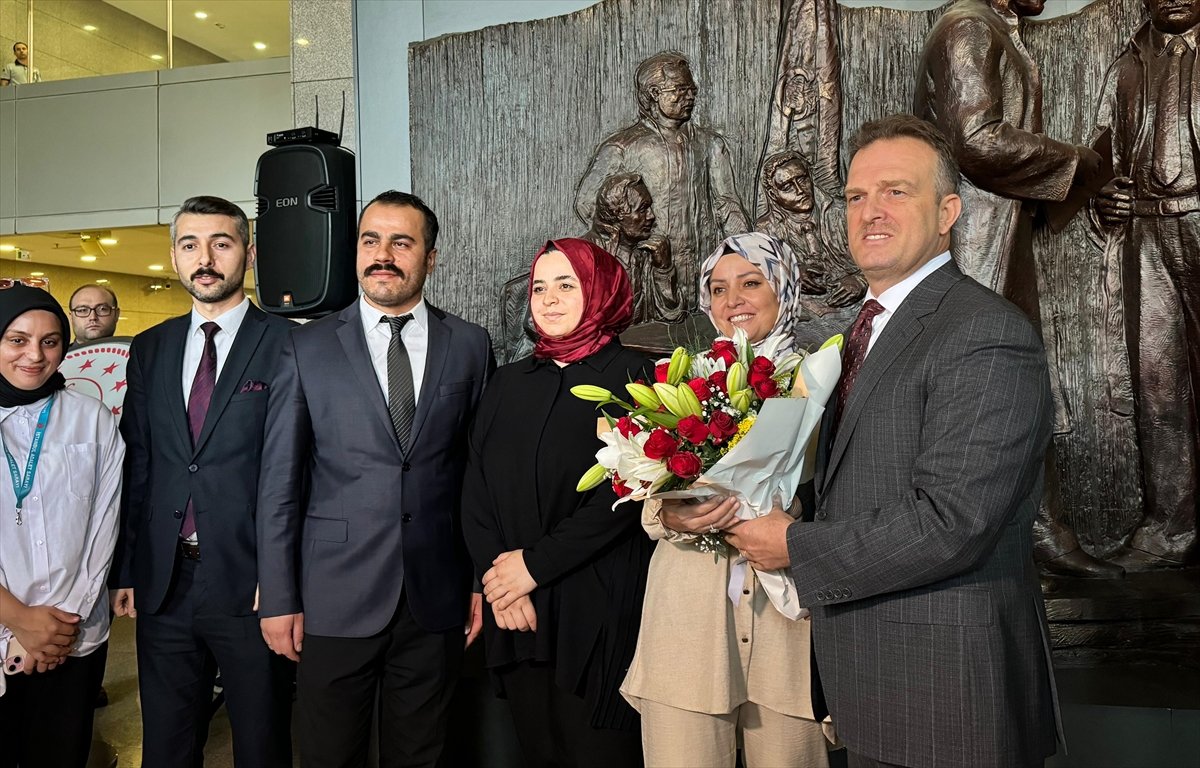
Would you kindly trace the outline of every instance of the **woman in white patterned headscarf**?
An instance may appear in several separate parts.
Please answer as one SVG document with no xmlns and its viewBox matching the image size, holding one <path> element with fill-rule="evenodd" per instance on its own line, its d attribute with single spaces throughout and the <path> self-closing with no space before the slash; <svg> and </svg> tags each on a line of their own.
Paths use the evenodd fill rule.
<svg viewBox="0 0 1200 768">
<path fill-rule="evenodd" d="M 701 532 L 686 519 L 664 510 L 661 500 L 649 500 L 643 506 L 642 525 L 651 538 L 659 541 L 651 562 L 644 602 L 655 609 L 643 611 L 636 654 L 620 691 L 641 716 L 643 750 L 647 767 L 684 765 L 733 767 L 739 742 L 747 768 L 790 766 L 828 767 L 828 750 L 837 739 L 820 696 L 813 697 L 809 620 L 792 621 L 774 609 L 754 570 L 747 568 L 741 582 L 730 585 L 733 558 L 714 558 L 691 543 Z M 795 329 L 803 319 L 800 303 L 801 270 L 791 248 L 777 239 L 757 232 L 730 237 L 701 265 L 700 305 L 725 337 L 732 336 L 735 326 L 744 329 L 757 352 L 774 357 L 796 350 Z M 799 514 L 800 504 L 792 503 L 792 514 Z"/>
<path fill-rule="evenodd" d="M 722 337 L 731 338 L 735 327 L 742 327 L 757 352 L 770 340 L 782 354 L 796 349 L 795 329 L 806 317 L 800 302 L 804 271 L 789 245 L 770 235 L 756 232 L 729 236 L 703 263 L 700 270 L 699 307 L 707 314 Z"/>
</svg>

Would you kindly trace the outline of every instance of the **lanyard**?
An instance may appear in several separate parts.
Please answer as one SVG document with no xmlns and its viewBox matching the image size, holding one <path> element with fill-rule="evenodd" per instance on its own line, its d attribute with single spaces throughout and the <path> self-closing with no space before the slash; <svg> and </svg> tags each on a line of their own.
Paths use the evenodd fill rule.
<svg viewBox="0 0 1200 768">
<path fill-rule="evenodd" d="M 18 526 L 22 525 L 21 511 L 24 499 L 31 492 L 35 473 L 40 456 L 42 444 L 54 399 L 53 393 L 49 400 L 39 415 L 24 473 L 23 478 L 13 457 L 6 444 L 3 447 L 10 471 L 16 502 L 16 522 Z"/>
</svg>

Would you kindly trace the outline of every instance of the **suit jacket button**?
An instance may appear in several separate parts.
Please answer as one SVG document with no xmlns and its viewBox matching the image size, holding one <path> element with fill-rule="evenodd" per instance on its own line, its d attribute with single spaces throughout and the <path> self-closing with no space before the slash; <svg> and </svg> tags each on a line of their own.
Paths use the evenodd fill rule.
<svg viewBox="0 0 1200 768">
<path fill-rule="evenodd" d="M 411 467 L 410 462 L 406 461 L 405 461 L 402 466 L 402 470 L 405 472 L 410 471 Z"/>
<path fill-rule="evenodd" d="M 826 599 L 832 600 L 835 596 L 832 591 L 828 591 L 824 594 L 826 594 Z"/>
<path fill-rule="evenodd" d="M 825 598 L 824 594 L 820 593 L 818 593 L 816 597 L 818 601 L 822 601 L 826 599 Z"/>
<path fill-rule="evenodd" d="M 174 515 L 175 519 L 181 519 L 183 515 L 181 511 L 177 510 L 175 512 L 174 510 Z"/>
<path fill-rule="evenodd" d="M 842 590 L 838 589 L 834 589 L 833 592 L 835 598 L 839 598 L 843 597 Z"/>
<path fill-rule="evenodd" d="M 402 515 L 401 522 L 403 523 L 407 523 L 411 521 L 411 515 L 407 513 L 406 513 Z"/>
<path fill-rule="evenodd" d="M 852 594 L 851 590 L 847 588 L 843 592 L 843 596 L 847 598 L 851 598 Z"/>
<path fill-rule="evenodd" d="M 191 464 L 188 468 L 188 472 L 194 473 L 198 471 L 199 467 L 195 464 Z"/>
<path fill-rule="evenodd" d="M 823 510 L 816 512 L 815 518 L 819 520 L 825 520 L 827 517 L 827 513 Z"/>
</svg>

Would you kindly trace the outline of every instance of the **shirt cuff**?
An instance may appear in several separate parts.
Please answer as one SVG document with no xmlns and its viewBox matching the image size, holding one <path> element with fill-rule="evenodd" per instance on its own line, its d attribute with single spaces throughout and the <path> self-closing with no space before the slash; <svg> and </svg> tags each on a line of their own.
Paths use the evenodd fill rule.
<svg viewBox="0 0 1200 768">
<path fill-rule="evenodd" d="M 642 526 L 652 540 L 664 540 L 677 543 L 691 543 L 698 538 L 696 534 L 679 532 L 668 528 L 663 524 L 660 517 L 663 502 L 659 499 L 649 499 L 643 503 L 642 514 Z"/>
</svg>

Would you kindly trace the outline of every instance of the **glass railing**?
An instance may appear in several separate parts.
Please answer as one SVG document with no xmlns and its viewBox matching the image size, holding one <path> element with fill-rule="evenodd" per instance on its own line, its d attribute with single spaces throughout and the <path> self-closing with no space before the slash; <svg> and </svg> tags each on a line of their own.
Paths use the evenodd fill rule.
<svg viewBox="0 0 1200 768">
<path fill-rule="evenodd" d="M 41 82 L 289 56 L 290 50 L 290 0 L 0 0 L 0 85 Z"/>
</svg>

